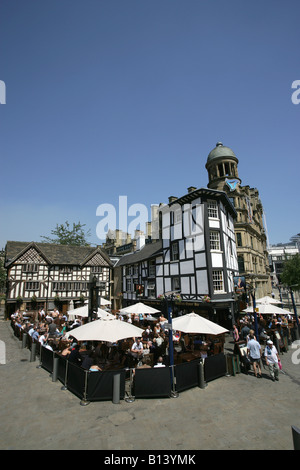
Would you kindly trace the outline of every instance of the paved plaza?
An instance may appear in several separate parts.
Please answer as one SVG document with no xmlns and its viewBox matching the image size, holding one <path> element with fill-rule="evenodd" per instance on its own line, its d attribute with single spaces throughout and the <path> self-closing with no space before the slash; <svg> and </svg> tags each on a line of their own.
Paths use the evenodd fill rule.
<svg viewBox="0 0 300 470">
<path fill-rule="evenodd" d="M 136 399 L 132 404 L 123 400 L 117 405 L 110 401 L 94 402 L 82 407 L 78 398 L 69 391 L 62 391 L 60 381 L 53 382 L 47 371 L 37 368 L 39 362 L 30 362 L 30 350 L 21 348 L 21 343 L 12 333 L 10 322 L 0 319 L 0 340 L 5 343 L 6 363 L 0 365 L 0 386 L 1 396 L 0 419 L 0 449 L 5 450 L 88 450 L 120 451 L 155 450 L 165 453 L 169 451 L 208 450 L 293 450 L 292 425 L 300 427 L 300 346 L 292 345 L 287 353 L 281 354 L 282 370 L 279 382 L 272 383 L 267 369 L 263 370 L 263 379 L 258 379 L 252 375 L 238 374 L 234 376 L 220 378 L 210 382 L 205 389 L 195 388 L 183 392 L 176 398 L 152 399 Z M 231 339 L 229 335 L 225 347 L 229 353 L 232 349 Z"/>
</svg>

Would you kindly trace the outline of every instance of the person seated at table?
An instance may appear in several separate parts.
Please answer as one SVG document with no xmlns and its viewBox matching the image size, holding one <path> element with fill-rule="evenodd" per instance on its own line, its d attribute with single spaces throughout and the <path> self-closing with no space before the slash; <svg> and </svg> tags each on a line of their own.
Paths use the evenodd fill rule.
<svg viewBox="0 0 300 470">
<path fill-rule="evenodd" d="M 160 323 L 159 323 L 155 324 L 155 325 L 153 329 L 154 335 L 159 335 L 161 332 L 161 327 Z"/>
<path fill-rule="evenodd" d="M 163 316 L 165 315 L 161 315 L 159 318 L 159 322 L 162 327 L 162 324 L 167 322 L 168 320 Z"/>
<path fill-rule="evenodd" d="M 93 372 L 97 372 L 102 371 L 101 367 L 96 363 L 94 364 L 92 364 L 89 369 L 89 371 Z"/>
<path fill-rule="evenodd" d="M 82 368 L 88 370 L 89 370 L 91 366 L 98 362 L 93 350 L 90 350 L 89 349 L 88 354 L 84 355 L 81 365 Z"/>
<path fill-rule="evenodd" d="M 157 362 L 154 366 L 154 368 L 163 367 L 165 367 L 165 364 L 163 364 L 163 360 L 162 356 L 159 356 L 157 360 Z"/>
<path fill-rule="evenodd" d="M 73 363 L 80 366 L 82 362 L 82 357 L 79 351 L 80 347 L 80 345 L 78 344 L 74 344 L 72 348 L 71 346 L 71 351 L 69 356 L 68 358 L 69 362 Z"/>
<path fill-rule="evenodd" d="M 149 357 L 147 356 L 145 357 L 143 357 L 141 361 L 141 364 L 138 364 L 137 367 L 138 369 L 145 368 L 151 368 L 151 362 Z"/>
<path fill-rule="evenodd" d="M 147 325 L 147 326 L 143 333 L 143 339 L 147 341 L 148 340 L 150 339 L 152 334 L 152 329 L 151 331 L 150 325 Z"/>
<path fill-rule="evenodd" d="M 177 344 L 179 343 L 181 336 L 181 332 L 177 331 L 176 330 L 173 334 L 173 342 Z"/>
<path fill-rule="evenodd" d="M 135 342 L 133 344 L 131 349 L 131 353 L 134 358 L 140 359 L 143 355 L 143 344 L 139 338 L 137 338 Z"/>
<path fill-rule="evenodd" d="M 69 343 L 68 345 L 64 345 L 66 346 L 62 349 L 60 354 L 64 357 L 68 358 L 71 352 L 71 347 Z"/>
</svg>

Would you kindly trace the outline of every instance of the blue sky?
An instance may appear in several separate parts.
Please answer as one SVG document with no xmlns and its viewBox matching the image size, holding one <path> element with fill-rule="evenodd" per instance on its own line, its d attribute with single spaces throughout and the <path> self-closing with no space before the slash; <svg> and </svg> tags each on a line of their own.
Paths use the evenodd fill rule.
<svg viewBox="0 0 300 470">
<path fill-rule="evenodd" d="M 166 203 L 170 195 L 183 196 L 189 186 L 207 187 L 208 179 L 205 163 L 209 153 L 219 141 L 232 148 L 239 160 L 238 171 L 243 184 L 258 188 L 265 211 L 270 243 L 286 242 L 299 231 L 299 138 L 300 106 L 292 103 L 292 82 L 300 79 L 299 54 L 299 1 L 180 0 L 2 0 L 0 8 L 0 79 L 6 84 L 6 104 L 0 106 L 1 197 L 0 202 L 0 248 L 4 247 L 7 240 L 40 241 L 40 235 L 48 236 L 57 223 L 81 221 L 91 232 L 90 243 L 101 243 L 96 234 L 98 205 L 113 204 L 118 212 L 119 196 L 127 196 L 128 204 L 144 204 L 150 210 L 151 204 Z"/>
</svg>

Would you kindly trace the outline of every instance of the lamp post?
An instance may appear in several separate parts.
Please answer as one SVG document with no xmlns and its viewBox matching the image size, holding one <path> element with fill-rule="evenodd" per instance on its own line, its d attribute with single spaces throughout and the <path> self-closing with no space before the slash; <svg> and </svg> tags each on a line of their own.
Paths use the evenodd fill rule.
<svg viewBox="0 0 300 470">
<path fill-rule="evenodd" d="M 91 322 L 93 318 L 93 312 L 98 310 L 98 298 L 99 288 L 97 285 L 97 279 L 95 276 L 91 275 L 89 281 L 89 302 L 88 307 L 89 305 L 88 312 L 88 322 Z"/>
<path fill-rule="evenodd" d="M 166 306 L 168 316 L 168 320 L 169 342 L 169 357 L 171 376 L 172 397 L 176 397 L 175 398 L 179 396 L 174 387 L 175 383 L 174 378 L 174 356 L 173 339 L 172 316 L 173 311 L 174 299 L 175 294 L 179 295 L 178 294 L 178 292 L 170 292 L 165 294 L 164 293 L 164 298 Z"/>
<path fill-rule="evenodd" d="M 289 286 L 290 293 L 293 306 L 294 314 L 295 312 L 295 317 L 298 329 L 299 329 L 299 321 L 297 313 L 297 310 L 294 298 L 294 296 L 292 288 L 293 287 L 297 286 L 295 285 L 291 285 L 293 286 Z"/>
<path fill-rule="evenodd" d="M 248 284 L 248 289 L 249 293 L 251 296 L 253 304 L 254 325 L 255 327 L 255 334 L 257 341 L 259 340 L 258 331 L 258 327 L 257 316 L 256 307 L 255 290 L 255 286 Z"/>
</svg>

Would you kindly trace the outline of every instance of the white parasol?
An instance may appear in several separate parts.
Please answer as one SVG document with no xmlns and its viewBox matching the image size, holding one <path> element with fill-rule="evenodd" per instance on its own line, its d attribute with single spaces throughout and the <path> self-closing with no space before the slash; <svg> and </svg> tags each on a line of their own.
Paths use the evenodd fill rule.
<svg viewBox="0 0 300 470">
<path fill-rule="evenodd" d="M 273 315 L 271 314 L 282 315 L 293 315 L 293 312 L 280 308 L 275 305 L 274 305 L 267 303 L 263 303 L 261 304 L 257 304 L 256 307 L 258 310 L 258 312 L 255 312 L 263 315 L 266 314 Z M 243 310 L 243 312 L 248 313 L 253 313 L 253 306 L 251 306 Z"/>
<path fill-rule="evenodd" d="M 144 330 L 126 322 L 123 322 L 115 319 L 113 320 L 96 320 L 86 324 L 66 333 L 66 337 L 71 336 L 75 338 L 79 341 L 95 341 L 116 342 L 123 339 L 135 337 L 141 337 Z"/>
<path fill-rule="evenodd" d="M 129 314 L 127 315 L 134 314 L 150 314 L 161 313 L 160 311 L 156 309 L 144 304 L 141 302 L 131 305 L 120 310 L 120 313 L 125 314 Z"/>
<path fill-rule="evenodd" d="M 100 300 L 100 305 L 102 306 L 107 305 L 111 305 L 111 301 L 108 300 L 101 297 Z"/>
<path fill-rule="evenodd" d="M 83 317 L 88 317 L 89 310 L 88 305 L 84 305 L 84 306 L 71 310 L 67 311 L 69 320 L 73 320 L 76 316 Z M 107 319 L 115 319 L 114 315 L 111 314 L 102 309 L 98 308 L 97 313 L 98 318 Z"/>
<path fill-rule="evenodd" d="M 204 334 L 217 335 L 228 332 L 228 330 L 213 322 L 193 312 L 173 319 L 172 326 L 173 330 L 175 330 L 187 333 L 193 333 Z"/>
<path fill-rule="evenodd" d="M 266 304 L 264 303 L 273 304 L 282 304 L 282 302 L 273 298 L 270 297 L 270 296 L 266 296 L 256 300 L 256 303 L 261 304 Z"/>
</svg>

